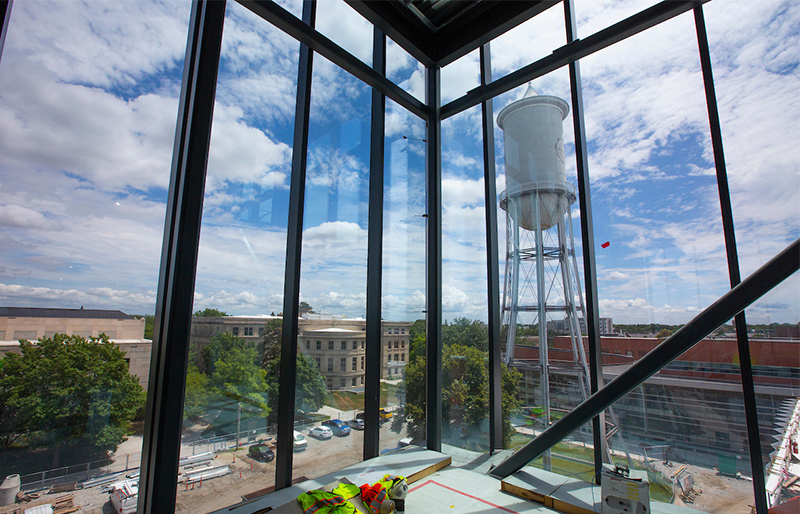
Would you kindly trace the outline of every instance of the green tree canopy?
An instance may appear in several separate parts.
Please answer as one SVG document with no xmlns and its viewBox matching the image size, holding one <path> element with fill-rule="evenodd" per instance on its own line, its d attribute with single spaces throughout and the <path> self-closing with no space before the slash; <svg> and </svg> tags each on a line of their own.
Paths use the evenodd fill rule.
<svg viewBox="0 0 800 514">
<path fill-rule="evenodd" d="M 88 451 L 113 451 L 125 438 L 131 422 L 146 400 L 146 394 L 135 376 L 129 374 L 124 352 L 115 347 L 105 335 L 87 340 L 81 337 L 56 334 L 51 338 L 42 338 L 36 343 L 20 341 L 20 354 L 9 353 L 4 358 L 0 373 L 0 444 L 9 445 L 22 435 L 30 442 L 39 441 L 56 450 L 53 465 L 58 465 L 59 449 L 71 446 L 86 446 Z"/>
<path fill-rule="evenodd" d="M 481 338 L 477 337 L 466 344 L 444 344 L 443 349 L 442 373 L 443 381 L 443 437 L 458 445 L 479 448 L 482 441 L 488 441 L 488 425 L 489 379 L 486 352 L 480 349 Z M 404 410 L 409 436 L 416 438 L 425 438 L 426 386 L 426 362 L 424 356 L 416 354 L 405 367 L 405 378 L 406 402 Z M 503 365 L 501 380 L 501 398 L 503 418 L 503 441 L 507 448 L 510 444 L 513 428 L 510 422 L 511 414 L 519 408 L 518 394 L 518 384 L 521 376 L 518 372 Z M 482 327 L 479 323 L 466 320 L 457 320 L 452 326 L 466 329 L 458 337 L 471 333 L 478 334 L 476 327 Z M 421 342 L 424 348 L 424 338 Z"/>
<path fill-rule="evenodd" d="M 315 412 L 323 406 L 327 395 L 327 390 L 324 378 L 319 369 L 316 361 L 298 352 L 297 357 L 297 375 L 295 405 L 296 411 L 305 412 Z M 268 389 L 268 403 L 271 409 L 277 412 L 280 359 L 275 358 L 266 364 Z"/>
<path fill-rule="evenodd" d="M 198 311 L 194 313 L 194 317 L 222 317 L 229 316 L 225 312 L 212 308 L 206 308 L 206 309 Z"/>
</svg>

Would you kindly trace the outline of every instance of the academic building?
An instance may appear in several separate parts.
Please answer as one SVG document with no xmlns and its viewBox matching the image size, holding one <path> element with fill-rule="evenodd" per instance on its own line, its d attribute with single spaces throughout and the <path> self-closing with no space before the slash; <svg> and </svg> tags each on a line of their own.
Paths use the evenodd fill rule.
<svg viewBox="0 0 800 514">
<path fill-rule="evenodd" d="M 314 361 L 324 376 L 328 390 L 344 390 L 363 389 L 365 372 L 366 340 L 366 320 L 335 315 L 305 313 L 298 321 L 298 350 Z M 283 318 L 279 316 L 256 316 L 192 317 L 192 342 L 197 356 L 215 334 L 227 333 L 253 343 L 259 351 L 263 351 L 263 339 L 269 323 Z M 409 322 L 397 322 L 383 321 L 381 332 L 381 379 L 401 379 L 410 350 Z"/>
<path fill-rule="evenodd" d="M 148 384 L 152 341 L 144 339 L 145 322 L 144 318 L 136 318 L 120 311 L 88 309 L 23 308 L 17 307 L 1 307 L 0 312 L 0 357 L 7 352 L 19 353 L 19 339 L 34 342 L 43 337 L 51 337 L 55 334 L 77 335 L 87 339 L 105 334 L 117 348 L 125 352 L 130 374 L 137 376 L 141 385 L 147 390 Z"/>
</svg>

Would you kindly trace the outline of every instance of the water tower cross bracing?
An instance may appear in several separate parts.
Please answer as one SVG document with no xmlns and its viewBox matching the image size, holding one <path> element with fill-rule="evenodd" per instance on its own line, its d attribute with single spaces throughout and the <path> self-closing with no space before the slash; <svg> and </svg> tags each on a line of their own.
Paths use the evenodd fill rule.
<svg viewBox="0 0 800 514">
<path fill-rule="evenodd" d="M 581 334 L 581 320 L 584 311 L 574 247 L 570 205 L 576 200 L 575 189 L 566 179 L 563 133 L 563 121 L 569 112 L 569 105 L 562 99 L 552 96 L 537 95 L 530 85 L 524 97 L 506 106 L 498 115 L 497 122 L 504 135 L 506 190 L 501 194 L 500 205 L 506 212 L 506 258 L 502 312 L 507 332 L 504 362 L 509 365 L 513 362 L 518 326 L 538 326 L 539 360 L 532 366 L 541 372 L 541 394 L 545 425 L 550 423 L 550 374 L 552 370 L 548 354 L 548 318 L 551 322 L 551 334 L 558 325 L 570 335 L 573 353 L 571 364 L 559 363 L 559 370 L 576 378 L 583 399 L 589 394 L 588 366 Z"/>
</svg>

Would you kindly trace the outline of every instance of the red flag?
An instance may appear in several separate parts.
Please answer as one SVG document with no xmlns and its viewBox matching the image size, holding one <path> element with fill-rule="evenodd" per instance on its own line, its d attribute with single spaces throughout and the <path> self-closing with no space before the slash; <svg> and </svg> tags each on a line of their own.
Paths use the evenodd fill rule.
<svg viewBox="0 0 800 514">
<path fill-rule="evenodd" d="M 609 247 L 610 246 L 610 242 L 606 241 L 608 242 L 606 242 L 602 244 L 601 245 L 602 249 L 603 247 L 604 249 Z"/>
</svg>

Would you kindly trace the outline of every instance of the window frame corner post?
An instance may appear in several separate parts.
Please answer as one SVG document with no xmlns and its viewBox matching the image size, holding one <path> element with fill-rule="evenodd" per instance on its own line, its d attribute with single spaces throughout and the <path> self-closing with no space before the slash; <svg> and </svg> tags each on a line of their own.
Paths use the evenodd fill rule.
<svg viewBox="0 0 800 514">
<path fill-rule="evenodd" d="M 305 43 L 300 43 L 292 154 L 287 231 L 280 362 L 279 367 L 278 420 L 276 452 L 275 491 L 292 486 L 293 436 L 296 400 L 300 283 L 305 190 L 313 66 L 313 52 Z M 316 16 L 316 0 L 303 0 L 302 22 L 314 28 Z"/>
<path fill-rule="evenodd" d="M 385 127 L 386 95 L 372 87 L 370 140 L 369 213 L 368 230 L 366 332 L 365 400 L 364 411 L 365 424 L 363 452 L 364 460 L 379 456 L 379 427 L 378 414 L 380 399 L 380 389 L 382 334 L 381 318 L 382 310 L 382 282 L 384 163 L 385 151 Z M 373 27 L 373 68 L 384 77 L 386 73 L 386 36 L 379 28 Z"/>
<path fill-rule="evenodd" d="M 580 221 L 582 242 L 582 255 L 584 267 L 584 287 L 586 302 L 586 310 L 585 315 L 587 330 L 590 376 L 590 392 L 594 395 L 603 385 L 598 294 L 589 173 L 588 166 L 588 155 L 585 130 L 581 77 L 579 63 L 576 59 L 568 63 L 571 94 L 577 170 L 579 206 L 581 211 Z M 603 461 L 606 454 L 605 420 L 603 412 L 592 420 L 595 471 L 598 483 Z M 563 0 L 564 5 L 567 45 L 577 40 L 577 24 L 572 0 Z"/>
<path fill-rule="evenodd" d="M 710 52 L 702 4 L 695 6 L 693 10 L 697 40 L 707 106 L 717 182 L 730 283 L 731 288 L 736 287 L 741 281 L 737 246 L 736 245 L 733 212 L 730 195 L 719 114 L 717 104 Z M 762 452 L 761 450 L 751 357 L 749 349 L 745 311 L 743 310 L 734 317 L 737 339 L 748 442 L 748 446 L 753 482 L 755 507 L 758 514 L 766 514 L 768 509 Z"/>
<path fill-rule="evenodd" d="M 442 327 L 442 217 L 441 213 L 442 201 L 441 176 L 441 68 L 436 64 L 426 67 L 426 101 L 428 113 L 426 128 L 426 208 L 427 212 L 426 241 L 426 424 L 426 442 L 428 450 L 441 451 L 442 443 Z"/>
<path fill-rule="evenodd" d="M 487 268 L 487 280 L 489 385 L 489 452 L 503 448 L 502 378 L 501 355 L 501 317 L 500 313 L 498 228 L 496 183 L 493 100 L 489 99 L 481 102 L 484 176 Z M 491 66 L 491 44 L 487 42 L 480 47 L 480 79 L 482 87 L 492 81 Z"/>
<path fill-rule="evenodd" d="M 199 246 L 204 190 L 226 5 L 226 1 L 196 0 L 192 4 L 174 146 L 161 257 L 145 420 L 137 513 L 174 513 L 176 495 L 185 384 L 190 342 L 194 287 Z"/>
<path fill-rule="evenodd" d="M 8 30 L 9 29 L 11 13 L 13 4 L 13 0 L 0 0 L 0 62 L 2 62 L 2 58 L 3 50 Z"/>
</svg>

